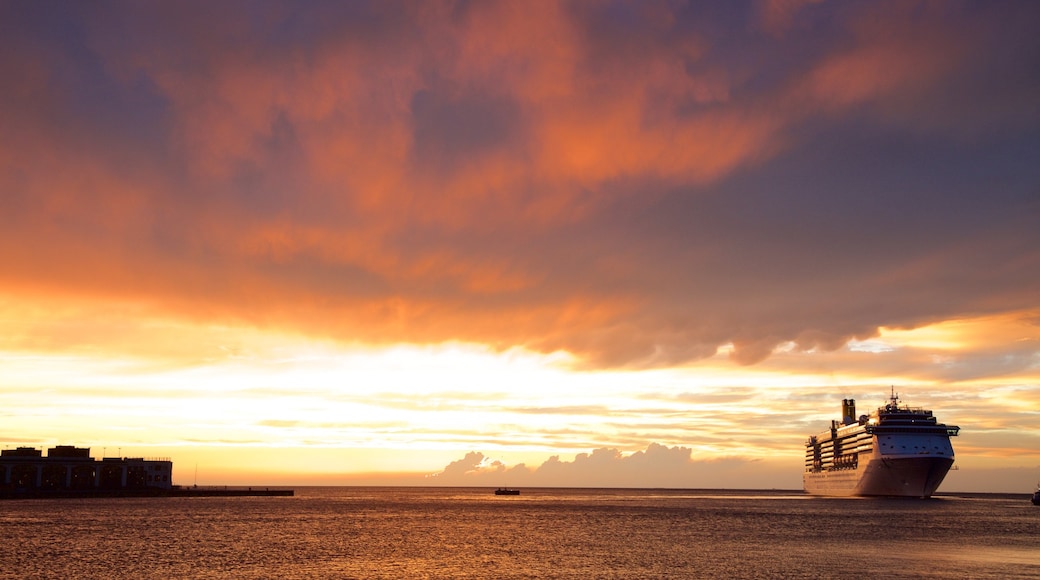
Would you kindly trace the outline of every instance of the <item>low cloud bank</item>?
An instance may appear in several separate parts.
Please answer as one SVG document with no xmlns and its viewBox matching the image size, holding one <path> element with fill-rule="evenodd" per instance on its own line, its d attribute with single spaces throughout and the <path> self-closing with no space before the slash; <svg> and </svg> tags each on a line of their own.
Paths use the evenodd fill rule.
<svg viewBox="0 0 1040 580">
<path fill-rule="evenodd" d="M 479 452 L 472 452 L 445 467 L 443 471 L 429 476 L 426 483 L 437 485 L 480 486 L 584 487 L 663 488 L 800 488 L 797 468 L 790 470 L 793 475 L 784 476 L 784 468 L 759 459 L 727 458 L 708 460 L 692 460 L 692 449 L 678 446 L 672 448 L 652 442 L 645 450 L 626 455 L 613 448 L 601 448 L 576 455 L 573 461 L 562 461 L 559 456 L 552 456 L 538 467 L 523 465 L 508 466 Z"/>
</svg>

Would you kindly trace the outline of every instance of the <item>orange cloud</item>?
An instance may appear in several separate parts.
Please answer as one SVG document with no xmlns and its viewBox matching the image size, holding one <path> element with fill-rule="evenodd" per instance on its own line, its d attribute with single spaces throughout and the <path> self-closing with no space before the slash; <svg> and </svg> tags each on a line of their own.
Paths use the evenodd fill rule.
<svg viewBox="0 0 1040 580">
<path fill-rule="evenodd" d="M 764 29 L 770 33 L 779 36 L 786 34 L 792 27 L 798 12 L 811 5 L 820 3 L 824 0 L 760 0 L 758 4 L 759 18 Z"/>
<path fill-rule="evenodd" d="M 964 315 L 1027 308 L 1038 279 L 1024 272 L 1037 261 L 1029 221 L 1034 180 L 1024 161 L 1035 123 L 1029 88 L 1013 81 L 1030 64 L 996 41 L 1032 46 L 1030 37 L 997 9 L 956 5 L 807 6 L 800 2 L 757 4 L 748 12 L 725 6 L 700 14 L 664 2 L 624 5 L 482 2 L 299 7 L 257 5 L 250 19 L 229 8 L 136 7 L 114 16 L 99 8 L 65 15 L 17 15 L 26 24 L 3 39 L 2 72 L 17 87 L 0 97 L 5 119 L 0 144 L 2 280 L 13 292 L 122 297 L 184 316 L 260 322 L 358 340 L 469 340 L 578 352 L 599 364 L 676 364 L 732 345 L 735 360 L 756 363 L 787 340 L 829 349 L 888 325 L 912 325 Z M 1021 268 L 985 269 L 986 286 L 962 283 L 998 254 Z M 980 76 L 1005 88 L 1006 97 L 972 92 Z M 46 19 L 57 18 L 79 34 L 55 39 Z M 965 125 L 963 110 L 982 107 L 993 111 Z M 948 147 L 950 134 L 961 135 L 961 150 Z M 994 194 L 991 175 L 1009 176 Z"/>
</svg>

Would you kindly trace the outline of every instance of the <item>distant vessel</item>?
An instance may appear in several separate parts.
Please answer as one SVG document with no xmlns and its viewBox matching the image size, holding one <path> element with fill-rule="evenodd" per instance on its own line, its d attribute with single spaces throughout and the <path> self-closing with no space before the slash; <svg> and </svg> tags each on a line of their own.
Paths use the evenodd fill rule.
<svg viewBox="0 0 1040 580">
<path fill-rule="evenodd" d="M 495 495 L 520 495 L 520 490 L 516 489 L 503 488 L 499 488 L 494 491 Z"/>
<path fill-rule="evenodd" d="M 1040 483 L 1038 483 L 1037 487 L 1032 496 L 1031 499 L 1032 504 L 1036 506 L 1040 506 Z"/>
<path fill-rule="evenodd" d="M 805 466 L 803 481 L 805 492 L 816 495 L 841 496 L 888 496 L 929 498 L 936 490 L 954 463 L 954 452 L 949 437 L 958 435 L 959 427 L 938 423 L 930 410 L 900 406 L 898 396 L 893 389 L 889 402 L 869 415 L 856 416 L 854 399 L 843 400 L 842 419 L 833 421 L 829 430 L 809 438 L 806 443 Z"/>
</svg>

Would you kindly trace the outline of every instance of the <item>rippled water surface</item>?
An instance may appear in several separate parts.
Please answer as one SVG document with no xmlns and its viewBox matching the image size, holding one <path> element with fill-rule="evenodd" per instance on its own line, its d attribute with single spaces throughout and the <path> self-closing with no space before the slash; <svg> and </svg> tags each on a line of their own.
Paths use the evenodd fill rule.
<svg viewBox="0 0 1040 580">
<path fill-rule="evenodd" d="M 486 489 L 404 488 L 298 488 L 296 497 L 21 500 L 0 502 L 0 578 L 619 578 L 833 578 L 851 576 L 913 578 L 1040 578 L 1040 511 L 1023 496 L 948 496 L 927 500 L 840 499 L 810 498 L 797 493 L 633 490 L 524 490 L 521 496 L 499 498 Z"/>
</svg>

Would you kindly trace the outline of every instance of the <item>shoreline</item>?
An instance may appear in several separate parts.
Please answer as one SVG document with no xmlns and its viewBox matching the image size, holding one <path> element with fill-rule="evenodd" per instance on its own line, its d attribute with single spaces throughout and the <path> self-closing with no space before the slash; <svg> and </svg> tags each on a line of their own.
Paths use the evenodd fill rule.
<svg viewBox="0 0 1040 580">
<path fill-rule="evenodd" d="M 154 488 L 132 489 L 100 489 L 70 490 L 66 489 L 50 490 L 29 489 L 0 491 L 0 500 L 35 499 L 75 499 L 108 498 L 189 497 L 293 497 L 296 490 L 283 488 L 227 486 L 185 487 L 176 486 L 168 489 Z"/>
</svg>

